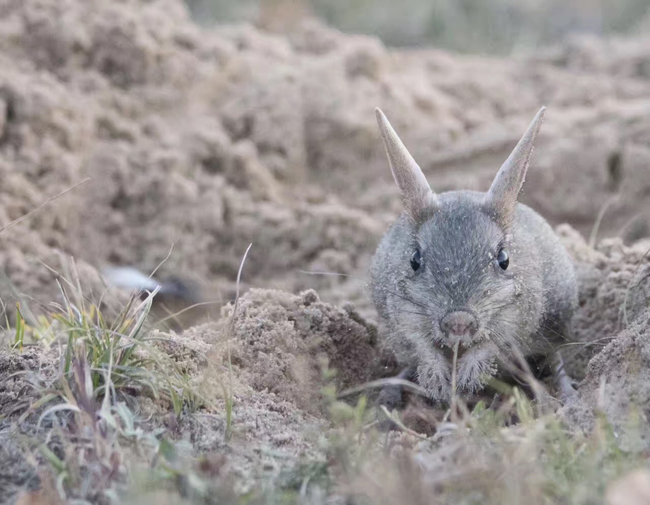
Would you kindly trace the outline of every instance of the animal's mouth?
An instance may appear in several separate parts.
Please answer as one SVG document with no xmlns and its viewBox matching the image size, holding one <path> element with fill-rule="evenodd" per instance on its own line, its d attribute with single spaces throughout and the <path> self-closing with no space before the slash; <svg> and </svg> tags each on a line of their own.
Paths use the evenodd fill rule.
<svg viewBox="0 0 650 505">
<path fill-rule="evenodd" d="M 452 362 L 454 358 L 455 350 L 453 347 L 445 347 L 442 352 L 445 357 L 450 363 Z M 459 346 L 458 349 L 456 359 L 458 360 L 467 352 L 468 348 L 466 348 Z"/>
<path fill-rule="evenodd" d="M 476 335 L 473 335 L 468 332 L 461 334 L 456 334 L 448 335 L 445 340 L 447 347 L 452 350 L 458 346 L 459 352 L 472 346 L 476 341 Z"/>
<path fill-rule="evenodd" d="M 450 361 L 454 359 L 454 354 L 457 353 L 456 359 L 460 359 L 468 350 L 470 350 L 474 341 L 470 338 L 460 340 L 457 338 L 453 340 L 453 342 L 451 338 L 448 339 L 444 348 L 443 349 L 443 353 Z"/>
</svg>

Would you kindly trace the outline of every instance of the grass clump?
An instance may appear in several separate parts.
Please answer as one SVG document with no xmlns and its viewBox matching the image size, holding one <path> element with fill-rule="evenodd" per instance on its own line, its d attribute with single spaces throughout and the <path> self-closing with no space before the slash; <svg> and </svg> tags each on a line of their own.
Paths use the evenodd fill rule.
<svg viewBox="0 0 650 505">
<path fill-rule="evenodd" d="M 530 505 L 554 503 L 581 505 L 604 503 L 605 492 L 612 481 L 648 464 L 647 456 L 641 448 L 624 451 L 620 446 L 620 436 L 603 415 L 599 415 L 592 432 L 587 434 L 569 431 L 554 414 L 536 416 L 534 402 L 514 390 L 498 410 L 488 409 L 481 402 L 470 412 L 452 416 L 451 423 L 441 416 L 435 436 L 430 437 L 408 432 L 347 438 L 347 458 L 352 458 L 353 462 L 345 461 L 345 471 L 333 485 L 352 503 L 400 503 L 406 505 L 423 503 L 462 504 L 523 504 Z M 511 424 L 511 419 L 519 419 L 516 425 Z M 631 424 L 626 430 L 635 430 Z"/>
<path fill-rule="evenodd" d="M 633 439 L 638 426 L 631 422 L 623 431 L 616 431 L 603 415 L 598 414 L 592 431 L 586 434 L 569 430 L 555 414 L 541 408 L 516 387 L 505 394 L 500 406 L 489 408 L 481 401 L 471 410 L 458 398 L 456 411 L 439 411 L 432 428 L 433 436 L 428 436 L 409 427 L 409 420 L 390 413 L 402 431 L 383 432 L 377 429 L 384 413 L 375 409 L 363 394 L 354 401 L 342 401 L 331 383 L 323 389 L 322 396 L 330 427 L 322 435 L 323 458 L 303 459 L 297 464 L 284 470 L 272 485 L 263 483 L 245 495 L 217 493 L 224 490 L 202 472 L 184 473 L 193 490 L 177 503 L 198 504 L 226 503 L 241 504 L 324 504 L 328 503 L 417 505 L 426 503 L 464 505 L 484 504 L 513 505 L 545 505 L 555 503 L 573 505 L 609 504 L 605 498 L 612 482 L 648 465 L 647 455 L 641 445 L 624 451 L 619 444 L 622 438 Z"/>
<path fill-rule="evenodd" d="M 118 314 L 107 318 L 98 307 L 84 297 L 79 285 L 62 278 L 59 284 L 62 302 L 50 306 L 54 309 L 47 315 L 34 317 L 26 307 L 17 306 L 16 324 L 9 332 L 14 353 L 21 355 L 38 348 L 38 355 L 48 359 L 48 373 L 38 370 L 19 372 L 10 377 L 25 376 L 27 400 L 18 402 L 25 407 L 21 417 L 15 417 L 16 408 L 6 414 L 4 427 L 12 432 L 11 438 L 18 441 L 35 465 L 53 475 L 53 491 L 63 500 L 79 500 L 92 503 L 119 503 L 118 492 L 128 484 L 128 474 L 136 462 L 151 461 L 164 445 L 160 438 L 165 429 L 154 424 L 144 429 L 140 409 L 143 398 L 149 398 L 160 412 L 171 408 L 178 421 L 183 414 L 194 412 L 208 403 L 197 390 L 195 379 L 179 367 L 160 345 L 167 339 L 164 335 L 150 332 L 147 321 L 156 292 L 131 297 L 126 305 Z"/>
<path fill-rule="evenodd" d="M 79 285 L 65 280 L 65 284 L 58 283 L 63 303 L 52 303 L 53 310 L 48 316 L 30 317 L 32 324 L 27 324 L 18 305 L 14 337 L 14 349 L 22 353 L 26 345 L 37 345 L 60 349 L 60 378 L 70 380 L 79 364 L 87 365 L 88 377 L 84 384 L 85 391 L 95 399 L 127 393 L 133 396 L 144 394 L 171 404 L 176 414 L 180 415 L 184 410 L 194 411 L 204 404 L 204 400 L 192 384 L 188 374 L 179 369 L 171 358 L 158 348 L 157 343 L 165 341 L 165 337 L 158 335 L 152 336 L 147 321 L 157 291 L 146 294 L 143 299 L 134 295 L 119 313 L 109 318 L 104 315 L 97 304 L 90 303 L 84 296 Z"/>
</svg>

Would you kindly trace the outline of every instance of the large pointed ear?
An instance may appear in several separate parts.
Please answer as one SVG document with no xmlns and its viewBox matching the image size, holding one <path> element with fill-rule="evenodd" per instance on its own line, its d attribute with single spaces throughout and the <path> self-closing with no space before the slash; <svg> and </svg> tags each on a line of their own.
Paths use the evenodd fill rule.
<svg viewBox="0 0 650 505">
<path fill-rule="evenodd" d="M 375 112 L 394 179 L 401 192 L 404 206 L 409 215 L 417 222 L 423 222 L 437 207 L 438 202 L 436 196 L 431 189 L 421 169 L 410 154 L 381 110 L 377 108 Z"/>
<path fill-rule="evenodd" d="M 502 226 L 507 227 L 512 223 L 518 196 L 525 179 L 535 141 L 543 120 L 546 108 L 542 107 L 529 126 L 527 130 L 497 174 L 486 196 L 486 202 L 493 210 Z"/>
</svg>

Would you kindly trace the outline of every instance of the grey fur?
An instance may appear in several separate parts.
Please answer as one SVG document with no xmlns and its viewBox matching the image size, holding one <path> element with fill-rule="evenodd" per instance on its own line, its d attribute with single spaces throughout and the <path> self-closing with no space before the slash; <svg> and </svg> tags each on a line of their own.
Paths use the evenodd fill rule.
<svg viewBox="0 0 650 505">
<path fill-rule="evenodd" d="M 572 261 L 548 223 L 532 209 L 515 201 L 525 178 L 534 141 L 543 117 L 543 108 L 496 177 L 489 192 L 454 191 L 437 194 L 426 209 L 421 206 L 421 198 L 407 209 L 384 236 L 374 256 L 371 268 L 371 287 L 373 301 L 386 327 L 387 342 L 402 363 L 417 370 L 416 377 L 434 400 L 447 401 L 451 393 L 452 355 L 456 344 L 461 351 L 457 366 L 457 391 L 469 393 L 481 390 L 487 378 L 496 374 L 498 363 L 517 354 L 551 354 L 558 342 L 570 338 L 569 324 L 578 297 Z M 478 320 L 478 331 L 473 334 L 452 335 L 443 331 L 439 322 L 449 311 L 470 311 Z M 506 270 L 501 269 L 496 258 L 501 247 L 508 252 L 510 262 Z M 415 272 L 409 263 L 416 248 L 421 252 L 422 266 Z M 383 115 L 378 113 L 381 131 L 394 132 Z M 402 190 L 404 199 L 411 194 Z M 394 146 L 404 146 L 393 139 Z M 419 167 L 409 161 L 409 168 Z M 409 160 L 402 152 L 400 159 Z M 427 217 L 414 220 L 414 215 Z"/>
</svg>

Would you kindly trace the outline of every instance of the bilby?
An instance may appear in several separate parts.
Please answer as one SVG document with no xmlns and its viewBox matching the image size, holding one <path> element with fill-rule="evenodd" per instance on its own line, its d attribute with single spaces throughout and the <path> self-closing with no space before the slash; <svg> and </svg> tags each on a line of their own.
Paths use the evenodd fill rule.
<svg viewBox="0 0 650 505">
<path fill-rule="evenodd" d="M 576 278 L 572 261 L 548 222 L 529 207 L 517 202 L 530 162 L 534 144 L 545 113 L 543 107 L 499 171 L 487 192 L 453 191 L 437 194 L 432 190 L 423 173 L 382 112 L 377 108 L 376 115 L 393 176 L 401 193 L 404 211 L 381 240 L 371 265 L 371 290 L 373 301 L 385 326 L 386 343 L 405 367 L 404 376 L 412 376 L 433 400 L 443 402 L 450 400 L 453 374 L 457 393 L 468 394 L 478 392 L 506 361 L 534 355 L 554 356 L 557 345 L 571 337 L 570 322 L 577 300 Z M 571 394 L 572 387 L 559 359 L 554 359 L 562 397 Z M 452 369 L 454 353 L 457 361 L 454 375 Z"/>
</svg>

